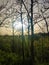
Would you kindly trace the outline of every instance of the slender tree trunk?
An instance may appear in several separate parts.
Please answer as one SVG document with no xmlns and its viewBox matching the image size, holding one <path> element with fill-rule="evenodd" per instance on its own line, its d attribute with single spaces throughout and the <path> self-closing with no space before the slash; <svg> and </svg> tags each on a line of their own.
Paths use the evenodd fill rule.
<svg viewBox="0 0 49 65">
<path fill-rule="evenodd" d="M 33 23 L 33 0 L 31 0 L 31 65 L 34 65 L 34 43 L 33 45 L 34 42 L 34 38 L 33 40 L 34 34 Z"/>
<path fill-rule="evenodd" d="M 22 49 L 23 61 L 23 65 L 24 65 L 24 39 L 23 34 L 24 36 L 23 31 L 23 24 L 22 13 L 22 0 L 21 1 L 21 17 L 22 29 Z"/>
<path fill-rule="evenodd" d="M 29 23 L 29 19 L 30 19 L 29 15 L 27 15 L 28 25 L 28 54 L 30 57 L 30 47 L 29 36 L 30 36 L 29 31 L 30 33 L 29 28 L 30 28 Z"/>
</svg>

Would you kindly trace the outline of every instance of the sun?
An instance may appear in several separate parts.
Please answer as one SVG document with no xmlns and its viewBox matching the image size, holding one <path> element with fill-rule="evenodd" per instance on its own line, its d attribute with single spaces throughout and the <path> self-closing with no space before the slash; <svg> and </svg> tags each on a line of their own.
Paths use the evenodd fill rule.
<svg viewBox="0 0 49 65">
<path fill-rule="evenodd" d="M 14 26 L 14 30 L 15 29 L 18 31 L 22 31 L 22 23 L 17 21 L 15 21 L 13 25 Z M 23 31 L 25 31 L 27 29 L 24 23 L 23 24 Z"/>
</svg>

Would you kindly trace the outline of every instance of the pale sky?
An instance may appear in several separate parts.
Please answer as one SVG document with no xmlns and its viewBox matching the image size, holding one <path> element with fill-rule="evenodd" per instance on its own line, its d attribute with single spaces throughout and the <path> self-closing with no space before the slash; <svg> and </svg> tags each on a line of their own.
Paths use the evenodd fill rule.
<svg viewBox="0 0 49 65">
<path fill-rule="evenodd" d="M 14 26 L 14 31 L 16 31 L 17 34 L 19 33 L 19 35 L 22 29 L 21 19 L 19 13 L 15 13 L 17 8 L 17 11 L 19 11 L 20 12 L 20 6 L 19 5 L 16 5 L 16 4 L 12 5 L 12 3 L 15 3 L 15 0 L 8 0 L 9 1 L 6 7 L 6 8 L 3 9 L 0 11 L 0 22 L 3 21 L 5 17 L 6 18 L 6 15 L 5 14 L 7 14 L 7 16 L 9 16 L 9 18 L 6 19 L 3 24 L 5 24 L 5 25 L 2 25 L 3 27 L 0 27 L 0 34 L 2 34 L 2 35 L 11 35 L 12 34 L 12 22 L 14 21 L 13 26 Z M 39 14 L 41 15 L 41 18 L 39 18 L 37 19 L 37 23 L 40 20 L 43 19 L 42 14 L 40 11 L 41 8 L 44 11 L 43 4 L 41 5 L 41 4 L 39 4 L 39 9 L 37 4 L 33 7 L 33 12 L 34 14 L 33 14 L 33 20 L 36 19 L 37 17 L 39 17 Z M 43 20 L 37 24 L 34 25 L 34 33 L 39 33 L 39 32 L 46 32 L 46 26 L 45 26 L 45 21 Z M 27 22 L 27 13 L 23 14 L 23 28 L 25 33 L 27 32 L 28 29 L 27 29 L 28 28 L 28 22 Z M 30 6 L 29 4 L 30 4 L 30 0 L 26 0 L 25 4 L 26 4 L 27 9 L 29 10 Z M 6 2 L 7 2 L 7 0 L 0 0 L 0 6 L 4 4 L 5 6 Z M 49 13 L 49 9 L 43 14 L 44 15 L 44 17 L 48 17 L 49 16 L 48 12 Z M 44 6 L 48 8 L 49 7 L 49 4 L 47 3 L 44 4 Z M 43 3 L 44 0 L 38 0 L 39 3 Z M 23 9 L 22 10 L 23 12 L 26 12 L 26 11 L 25 9 L 24 6 L 22 7 Z M 48 23 L 49 24 L 48 20 L 49 21 L 49 18 L 46 19 Z M 5 26 L 8 26 L 9 28 L 5 28 Z M 9 8 L 12 5 L 12 7 L 11 8 Z M 26 3 L 29 3 L 28 5 Z M 13 14 L 12 12 L 14 12 Z M 13 17 L 15 18 L 13 19 Z M 36 22 L 36 20 L 34 22 Z M 6 25 L 9 24 L 9 25 Z M 41 25 L 41 28 L 40 28 Z M 7 9 L 9 9 L 7 10 Z M 37 13 L 39 13 L 37 14 Z M 17 2 L 16 2 L 17 3 Z M 7 8 L 7 9 L 6 9 Z M 12 13 L 12 14 L 11 13 Z M 36 14 L 35 14 L 36 13 Z M 10 14 L 11 14 L 11 15 Z"/>
</svg>

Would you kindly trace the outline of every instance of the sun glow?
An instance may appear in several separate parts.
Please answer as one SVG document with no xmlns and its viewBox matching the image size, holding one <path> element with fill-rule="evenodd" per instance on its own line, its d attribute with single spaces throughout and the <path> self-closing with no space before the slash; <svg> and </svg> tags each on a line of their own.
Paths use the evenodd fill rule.
<svg viewBox="0 0 49 65">
<path fill-rule="evenodd" d="M 22 31 L 22 23 L 17 21 L 15 23 L 14 21 L 14 25 L 13 23 L 15 29 L 18 31 Z M 24 33 L 26 29 L 27 28 L 23 22 L 23 29 Z"/>
</svg>

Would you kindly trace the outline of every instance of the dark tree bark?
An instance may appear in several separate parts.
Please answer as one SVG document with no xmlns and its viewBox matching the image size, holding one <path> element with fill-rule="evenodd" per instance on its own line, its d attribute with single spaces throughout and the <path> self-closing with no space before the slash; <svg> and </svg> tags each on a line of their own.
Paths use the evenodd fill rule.
<svg viewBox="0 0 49 65">
<path fill-rule="evenodd" d="M 30 56 L 30 44 L 29 40 L 30 32 L 29 34 L 30 30 L 29 31 L 30 27 L 29 22 L 30 18 L 28 13 L 27 17 L 28 23 L 28 56 Z"/>
<path fill-rule="evenodd" d="M 34 38 L 34 34 L 33 23 L 33 0 L 31 0 L 31 65 L 34 65 L 34 45 L 33 42 L 34 44 L 33 36 Z"/>
</svg>

